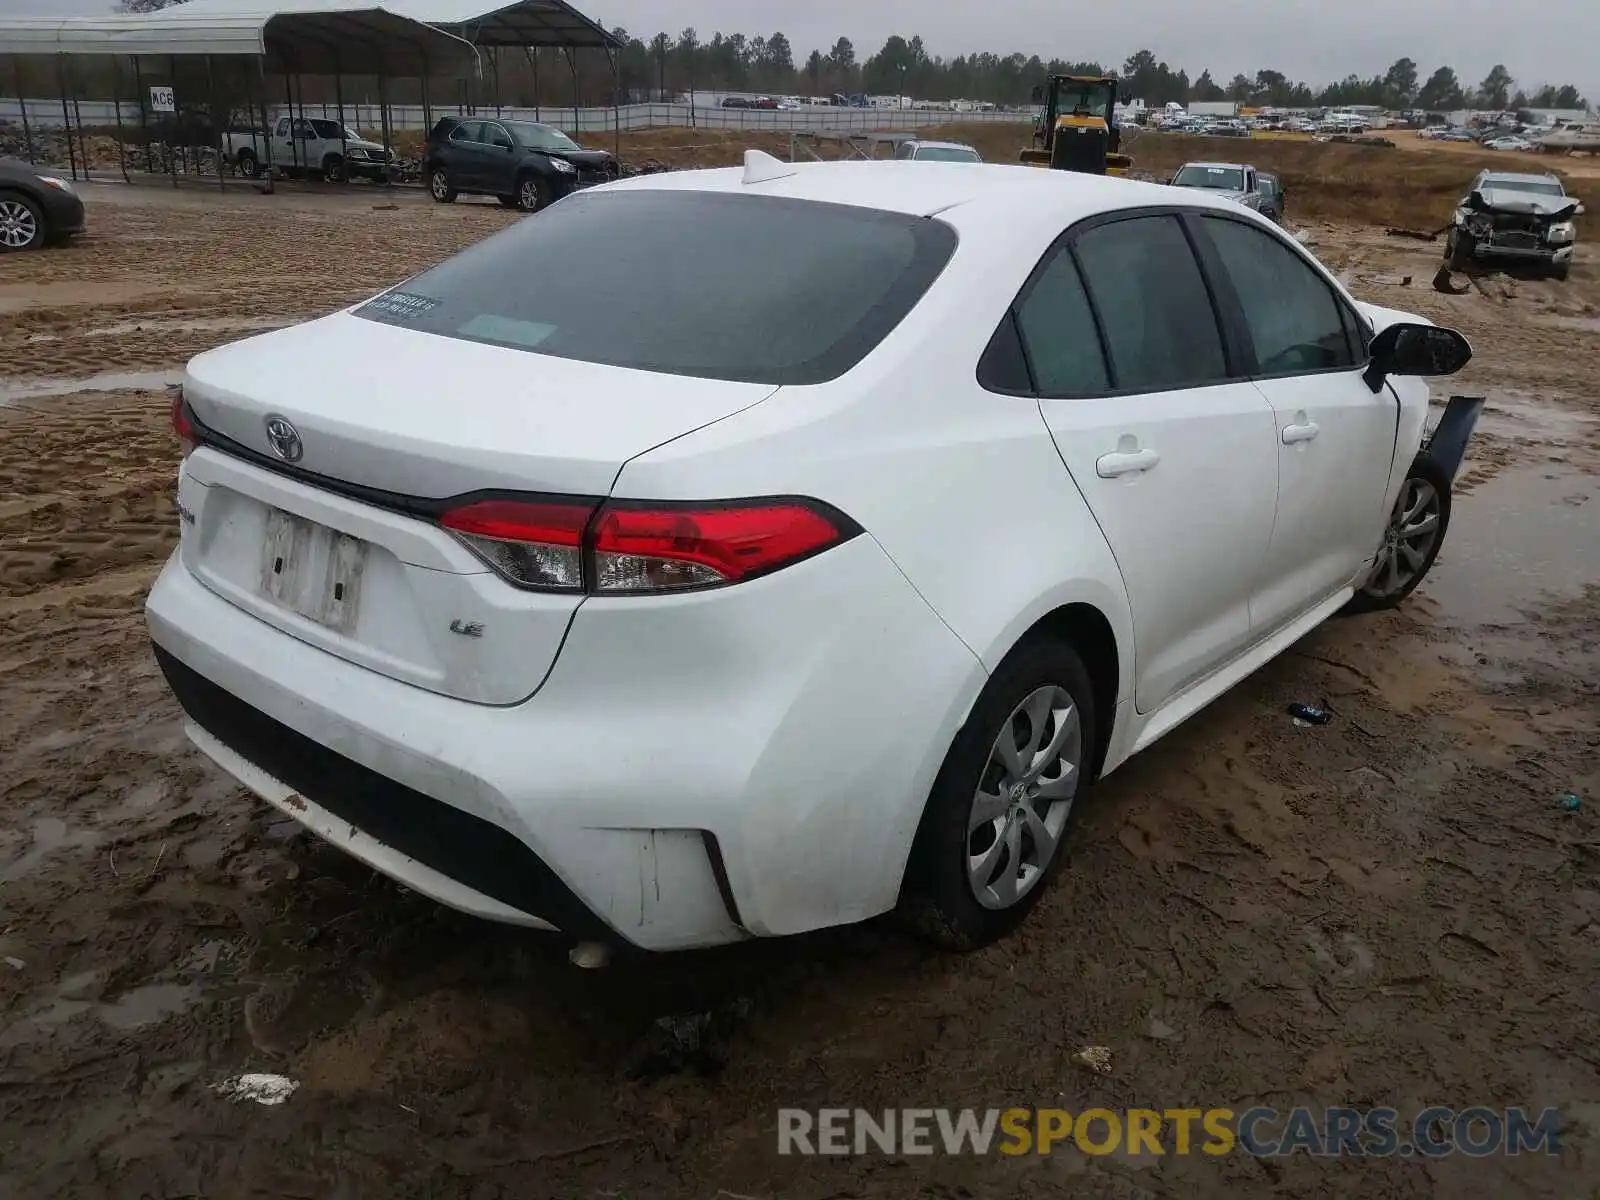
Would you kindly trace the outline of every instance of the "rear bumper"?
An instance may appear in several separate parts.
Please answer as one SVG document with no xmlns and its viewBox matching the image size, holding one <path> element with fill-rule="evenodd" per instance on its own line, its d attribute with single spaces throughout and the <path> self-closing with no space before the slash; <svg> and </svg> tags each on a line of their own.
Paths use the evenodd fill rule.
<svg viewBox="0 0 1600 1200">
<path fill-rule="evenodd" d="M 424 894 L 477 915 L 667 951 L 863 920 L 893 906 L 912 838 L 934 776 L 984 677 L 980 664 L 905 582 L 874 541 L 863 535 L 806 563 L 732 590 L 583 605 L 547 683 L 522 705 L 498 707 L 458 701 L 392 680 L 286 636 L 211 592 L 174 558 L 153 587 L 146 613 L 159 660 L 189 718 L 194 742 L 246 786 L 349 852 Z"/>
</svg>

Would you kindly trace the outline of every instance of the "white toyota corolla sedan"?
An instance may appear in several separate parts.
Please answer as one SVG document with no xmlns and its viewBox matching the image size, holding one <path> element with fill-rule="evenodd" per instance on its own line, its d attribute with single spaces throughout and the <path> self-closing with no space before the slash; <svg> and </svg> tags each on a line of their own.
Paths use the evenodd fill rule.
<svg viewBox="0 0 1600 1200">
<path fill-rule="evenodd" d="M 179 482 L 181 543 L 147 599 L 154 648 L 198 747 L 258 795 L 359 859 L 449 906 L 590 941 L 666 950 L 808 931 L 899 909 L 945 945 L 977 946 L 1014 926 L 1043 892 L 1086 788 L 1341 609 L 1395 604 L 1428 570 L 1447 526 L 1453 462 L 1425 440 L 1426 376 L 1455 372 L 1471 354 L 1460 334 L 1353 300 L 1315 259 L 1254 212 L 1192 190 L 1019 167 L 908 162 L 787 164 L 754 152 L 743 167 L 646 176 L 578 193 L 351 309 L 201 354 L 190 362 L 173 418 L 185 448 Z"/>
</svg>

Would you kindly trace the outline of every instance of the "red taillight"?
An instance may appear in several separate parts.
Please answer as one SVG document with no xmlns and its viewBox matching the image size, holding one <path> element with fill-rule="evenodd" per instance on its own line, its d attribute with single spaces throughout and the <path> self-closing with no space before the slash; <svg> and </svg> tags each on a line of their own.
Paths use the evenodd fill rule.
<svg viewBox="0 0 1600 1200">
<path fill-rule="evenodd" d="M 592 506 L 568 503 L 507 500 L 481 500 L 447 512 L 439 521 L 501 574 L 517 585 L 543 590 L 578 591 L 583 590 L 583 532 L 594 511 Z"/>
<path fill-rule="evenodd" d="M 648 592 L 735 582 L 779 568 L 837 543 L 845 531 L 808 503 L 786 501 L 718 506 L 646 506 L 606 504 L 593 526 L 590 547 L 595 568 L 593 582 L 598 593 Z"/>
<path fill-rule="evenodd" d="M 172 425 L 181 447 L 183 457 L 187 457 L 194 449 L 198 440 L 192 414 L 184 398 L 182 389 L 178 388 L 174 394 L 172 409 Z"/>
<path fill-rule="evenodd" d="M 652 593 L 730 584 L 774 571 L 839 543 L 858 531 L 846 518 L 810 501 L 785 499 L 713 504 L 606 502 L 597 508 L 580 502 L 505 500 L 480 500 L 449 511 L 439 521 L 510 582 L 530 589 L 609 594 Z"/>
</svg>

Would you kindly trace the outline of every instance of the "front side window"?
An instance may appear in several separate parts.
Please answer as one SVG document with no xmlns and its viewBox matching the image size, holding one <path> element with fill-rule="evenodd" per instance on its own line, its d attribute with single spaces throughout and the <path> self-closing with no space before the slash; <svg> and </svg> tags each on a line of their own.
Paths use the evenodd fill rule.
<svg viewBox="0 0 1600 1200">
<path fill-rule="evenodd" d="M 1110 354 L 1114 388 L 1121 391 L 1152 391 L 1203 385 L 1227 379 L 1228 369 L 1216 315 L 1194 254 L 1177 217 L 1163 215 L 1137 217 L 1091 228 L 1077 238 L 1074 245 L 1089 293 L 1097 310 Z"/>
<path fill-rule="evenodd" d="M 1091 395 L 1108 391 L 1110 384 L 1093 313 L 1072 255 L 1065 247 L 1059 247 L 1035 277 L 1031 288 L 1017 307 L 1017 322 L 1039 392 L 1047 396 Z"/>
<path fill-rule="evenodd" d="M 355 311 L 359 317 L 442 336 L 638 370 L 776 385 L 822 383 L 852 368 L 912 310 L 948 262 L 958 240 L 952 227 L 941 221 L 862 207 L 773 197 L 667 189 L 575 194 L 446 260 Z"/>
<path fill-rule="evenodd" d="M 1261 375 L 1304 373 L 1353 368 L 1356 364 L 1341 307 L 1331 286 L 1279 238 L 1238 221 L 1208 216 L 1199 219 L 1232 283 L 1239 300 Z"/>
<path fill-rule="evenodd" d="M 290 126 L 289 118 L 281 118 L 278 124 L 277 131 L 277 135 L 281 137 L 288 135 Z"/>
</svg>

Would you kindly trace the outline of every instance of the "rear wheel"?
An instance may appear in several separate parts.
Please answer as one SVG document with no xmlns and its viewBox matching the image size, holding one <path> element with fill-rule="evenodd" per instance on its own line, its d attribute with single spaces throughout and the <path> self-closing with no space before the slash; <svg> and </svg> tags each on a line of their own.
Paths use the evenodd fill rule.
<svg viewBox="0 0 1600 1200">
<path fill-rule="evenodd" d="M 915 841 L 902 890 L 900 912 L 918 934 L 947 949 L 973 950 L 1013 930 L 1037 902 L 1060 859 L 1071 810 L 1086 785 L 1097 728 L 1092 687 L 1078 654 L 1064 642 L 1035 638 L 1018 647 L 992 676 L 950 749 L 934 785 Z"/>
<path fill-rule="evenodd" d="M 1402 486 L 1388 524 L 1377 561 L 1369 577 L 1344 610 L 1353 614 L 1394 608 L 1413 592 L 1432 567 L 1447 531 L 1451 509 L 1450 481 L 1443 469 L 1423 453 L 1415 459 Z"/>
<path fill-rule="evenodd" d="M 42 247 L 47 238 L 47 228 L 43 212 L 31 198 L 16 192 L 0 191 L 0 252 L 26 251 Z"/>
<path fill-rule="evenodd" d="M 1471 235 L 1458 229 L 1452 231 L 1447 244 L 1446 254 L 1451 270 L 1466 271 L 1472 263 L 1475 247 L 1475 241 Z"/>
<path fill-rule="evenodd" d="M 429 189 L 432 199 L 439 203 L 453 203 L 457 197 L 457 191 L 453 185 L 448 172 L 443 166 L 432 168 L 429 175 Z"/>
<path fill-rule="evenodd" d="M 256 180 L 261 174 L 261 166 L 253 151 L 247 150 L 241 150 L 237 157 L 238 170 L 247 178 Z"/>
</svg>

